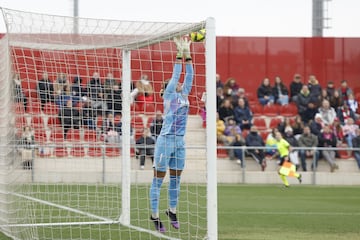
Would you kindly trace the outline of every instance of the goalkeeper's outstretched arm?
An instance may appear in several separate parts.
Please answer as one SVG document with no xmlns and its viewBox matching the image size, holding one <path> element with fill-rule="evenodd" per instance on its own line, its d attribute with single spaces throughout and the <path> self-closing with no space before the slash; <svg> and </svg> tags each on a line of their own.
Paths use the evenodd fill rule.
<svg viewBox="0 0 360 240">
<path fill-rule="evenodd" d="M 194 76 L 194 72 L 192 63 L 192 59 L 191 55 L 190 48 L 191 41 L 186 38 L 184 38 L 182 43 L 183 51 L 183 57 L 185 58 L 186 64 L 186 69 L 185 77 L 183 85 L 183 93 L 187 95 L 189 95 L 191 91 Z"/>
</svg>

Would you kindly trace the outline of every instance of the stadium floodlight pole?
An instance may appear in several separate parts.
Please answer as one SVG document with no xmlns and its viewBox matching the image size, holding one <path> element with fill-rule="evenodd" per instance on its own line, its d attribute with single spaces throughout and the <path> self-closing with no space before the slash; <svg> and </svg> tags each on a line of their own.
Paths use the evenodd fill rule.
<svg viewBox="0 0 360 240">
<path fill-rule="evenodd" d="M 122 163 L 122 204 L 122 210 L 120 218 L 120 222 L 125 225 L 130 225 L 130 186 L 131 182 L 130 177 L 131 171 L 130 142 L 130 125 L 131 121 L 130 110 L 130 98 L 131 70 L 131 51 L 123 48 L 122 55 L 123 59 L 122 82 L 123 99 L 122 106 L 122 157 L 121 155 Z"/>
<path fill-rule="evenodd" d="M 207 137 L 206 142 L 207 140 L 207 223 L 208 239 L 213 240 L 217 240 L 218 229 L 217 208 L 217 174 L 216 131 L 213 130 L 216 129 L 216 86 L 214 81 L 216 74 L 216 45 L 215 22 L 215 18 L 207 18 L 206 23 L 206 43 L 205 41 L 206 49 L 206 87 L 207 91 L 206 98 L 206 112 L 207 110 L 206 118 L 207 126 L 206 131 Z"/>
</svg>

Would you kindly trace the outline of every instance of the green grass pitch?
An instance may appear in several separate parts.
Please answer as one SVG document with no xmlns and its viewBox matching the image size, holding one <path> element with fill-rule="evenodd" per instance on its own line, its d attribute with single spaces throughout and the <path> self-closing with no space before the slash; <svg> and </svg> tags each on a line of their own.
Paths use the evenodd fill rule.
<svg viewBox="0 0 360 240">
<path fill-rule="evenodd" d="M 307 186 L 295 185 L 289 188 L 284 188 L 279 185 L 218 185 L 218 239 L 320 239 L 328 240 L 337 239 L 360 239 L 360 187 L 336 186 Z M 81 210 L 95 214 L 105 215 L 116 220 L 121 205 L 116 203 L 121 200 L 120 191 L 116 186 L 109 188 L 96 187 L 96 191 L 89 186 L 53 185 L 37 187 L 33 196 L 70 207 L 72 203 Z M 181 230 L 177 231 L 171 230 L 168 235 L 176 238 L 187 239 L 200 239 L 205 233 L 206 222 L 205 195 L 205 187 L 183 184 L 179 209 L 179 218 L 186 221 L 181 226 Z M 55 227 L 42 227 L 38 229 L 38 235 L 43 239 L 68 239 L 72 238 L 109 239 L 148 239 L 159 239 L 146 233 L 138 232 L 116 224 L 95 226 L 94 230 L 84 226 L 81 230 L 78 226 L 67 227 L 62 229 Z M 135 216 L 132 224 L 146 228 L 152 228 L 152 224 L 148 220 L 149 211 L 147 198 L 148 186 L 139 186 L 132 193 L 132 216 Z M 78 221 L 78 215 L 52 207 L 47 207 L 35 204 L 34 206 L 40 211 L 47 213 L 55 219 L 71 221 Z M 98 205 L 107 194 L 112 197 L 110 209 Z M 162 193 L 162 209 L 166 208 L 166 194 L 165 189 Z M 45 217 L 37 220 L 44 222 L 49 221 Z M 57 193 L 49 196 L 42 192 Z M 0 234 L 0 239 L 9 239 L 5 236 Z M 170 231 L 170 226 L 166 220 L 165 225 Z M 99 196 L 88 194 L 92 192 L 97 192 Z M 81 194 L 73 194 L 76 190 Z M 59 192 L 63 197 L 58 197 Z M 84 217 L 83 221 L 89 220 Z M 197 225 L 202 228 L 197 229 Z"/>
</svg>

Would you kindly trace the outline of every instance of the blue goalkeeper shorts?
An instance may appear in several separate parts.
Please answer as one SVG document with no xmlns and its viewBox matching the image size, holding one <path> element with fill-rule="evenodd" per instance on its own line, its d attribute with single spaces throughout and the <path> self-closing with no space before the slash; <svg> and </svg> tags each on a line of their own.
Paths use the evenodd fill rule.
<svg viewBox="0 0 360 240">
<path fill-rule="evenodd" d="M 157 138 L 156 143 L 154 157 L 154 163 L 153 167 L 158 171 L 162 172 L 166 172 L 168 168 L 174 170 L 183 170 L 185 165 L 185 145 L 184 136 L 168 135 L 161 135 Z"/>
</svg>

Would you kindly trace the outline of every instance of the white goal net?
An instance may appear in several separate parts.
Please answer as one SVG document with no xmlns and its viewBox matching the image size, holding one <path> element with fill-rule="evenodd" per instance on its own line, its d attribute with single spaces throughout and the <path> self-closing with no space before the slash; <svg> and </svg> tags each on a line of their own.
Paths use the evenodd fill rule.
<svg viewBox="0 0 360 240">
<path fill-rule="evenodd" d="M 215 35 L 214 20 L 210 18 L 205 21 L 192 23 L 124 21 L 119 20 L 85 19 L 25 12 L 8 9 L 2 9 L 7 32 L 0 40 L 0 149 L 0 237 L 5 236 L 18 239 L 217 239 L 216 162 L 216 135 L 209 128 L 215 129 Z M 181 225 L 180 229 L 173 229 L 165 213 L 168 202 L 168 176 L 165 177 L 160 199 L 160 215 L 167 229 L 165 233 L 155 231 L 154 224 L 149 218 L 151 213 L 149 191 L 153 175 L 152 162 L 152 152 L 164 113 L 163 101 L 159 93 L 165 81 L 171 78 L 177 50 L 172 38 L 184 35 L 206 28 L 206 41 L 192 43 L 191 52 L 194 70 L 193 86 L 188 98 L 190 105 L 185 139 L 186 145 L 186 163 L 182 178 L 177 214 Z M 146 135 L 155 141 L 145 146 L 138 141 Z"/>
</svg>

